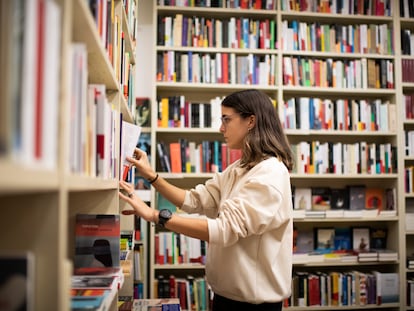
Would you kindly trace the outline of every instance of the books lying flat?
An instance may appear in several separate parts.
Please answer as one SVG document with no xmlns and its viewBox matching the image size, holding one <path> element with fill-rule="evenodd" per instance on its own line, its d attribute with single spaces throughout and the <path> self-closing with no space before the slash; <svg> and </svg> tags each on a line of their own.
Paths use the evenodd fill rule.
<svg viewBox="0 0 414 311">
<path fill-rule="evenodd" d="M 71 279 L 71 289 L 106 289 L 110 290 L 118 288 L 118 281 L 116 276 L 103 276 L 83 275 L 74 275 Z"/>
<path fill-rule="evenodd" d="M 132 311 L 181 311 L 180 306 L 179 299 L 177 298 L 161 298 L 159 299 L 135 299 L 133 303 L 133 306 Z"/>
</svg>

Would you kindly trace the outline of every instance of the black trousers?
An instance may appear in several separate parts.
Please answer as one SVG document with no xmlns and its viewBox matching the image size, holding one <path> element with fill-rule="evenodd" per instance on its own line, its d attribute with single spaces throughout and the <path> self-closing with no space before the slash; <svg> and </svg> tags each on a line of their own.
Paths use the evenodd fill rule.
<svg viewBox="0 0 414 311">
<path fill-rule="evenodd" d="M 212 311 L 230 311 L 234 310 L 241 311 L 281 311 L 283 303 L 282 302 L 270 303 L 254 304 L 232 300 L 216 294 L 214 294 L 213 301 Z"/>
</svg>

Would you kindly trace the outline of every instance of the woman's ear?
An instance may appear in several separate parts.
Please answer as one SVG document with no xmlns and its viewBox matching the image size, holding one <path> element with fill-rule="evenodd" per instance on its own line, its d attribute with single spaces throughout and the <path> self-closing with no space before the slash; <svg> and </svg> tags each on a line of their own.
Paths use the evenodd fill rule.
<svg viewBox="0 0 414 311">
<path fill-rule="evenodd" d="M 255 115 L 251 115 L 250 117 L 249 115 L 249 125 L 248 123 L 249 127 L 249 130 L 253 128 L 255 125 L 256 121 L 256 117 Z"/>
</svg>

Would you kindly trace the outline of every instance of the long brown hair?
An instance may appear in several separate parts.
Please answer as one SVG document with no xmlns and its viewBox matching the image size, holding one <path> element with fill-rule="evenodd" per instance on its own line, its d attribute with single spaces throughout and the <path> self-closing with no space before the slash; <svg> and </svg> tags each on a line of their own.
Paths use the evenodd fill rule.
<svg viewBox="0 0 414 311">
<path fill-rule="evenodd" d="M 254 115 L 256 119 L 255 125 L 248 133 L 245 138 L 241 161 L 241 166 L 250 169 L 263 160 L 272 156 L 279 158 L 290 171 L 293 166 L 293 154 L 291 148 L 280 121 L 277 111 L 274 106 L 268 95 L 255 89 L 249 89 L 236 92 L 229 95 L 222 100 L 222 105 L 226 107 L 232 108 L 239 113 L 242 118 L 246 118 L 250 116 Z"/>
</svg>

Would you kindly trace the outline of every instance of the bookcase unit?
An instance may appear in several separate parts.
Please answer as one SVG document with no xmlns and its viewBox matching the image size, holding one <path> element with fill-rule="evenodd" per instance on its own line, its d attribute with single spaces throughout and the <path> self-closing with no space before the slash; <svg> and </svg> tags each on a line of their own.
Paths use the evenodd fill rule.
<svg viewBox="0 0 414 311">
<path fill-rule="evenodd" d="M 121 113 L 123 122 L 134 122 L 131 111 L 130 99 L 134 96 L 132 81 L 122 76 L 118 62 L 128 54 L 131 71 L 135 63 L 135 21 L 136 5 L 134 10 L 123 1 L 99 1 L 119 22 L 119 35 L 122 29 L 122 52 L 112 59 L 112 54 L 118 47 L 106 48 L 104 20 L 98 27 L 88 2 L 80 0 L 29 1 L 1 2 L 2 23 L 0 56 L 5 77 L 13 76 L 12 80 L 2 83 L 1 143 L 0 162 L 0 204 L 2 212 L 1 223 L 0 249 L 5 252 L 19 251 L 32 253 L 34 260 L 34 281 L 30 285 L 33 290 L 31 310 L 70 310 L 70 292 L 75 244 L 74 226 L 76 214 L 119 214 L 124 206 L 119 200 L 118 189 L 120 158 L 120 137 Z M 113 160 L 108 178 L 96 177 L 95 172 L 84 169 L 75 172 L 70 157 L 72 146 L 70 140 L 73 119 L 78 121 L 76 129 L 86 129 L 79 116 L 73 116 L 72 70 L 74 65 L 72 52 L 74 44 L 82 44 L 86 51 L 87 59 L 84 83 L 105 85 L 107 100 L 114 112 L 112 151 Z M 36 80 L 43 80 L 43 74 L 49 78 L 43 88 L 44 96 L 48 99 L 41 103 L 35 101 L 24 87 L 29 83 L 39 90 L 42 86 L 36 86 Z M 19 147 L 21 140 L 30 145 L 41 144 L 51 133 L 56 136 L 48 141 L 45 149 L 33 156 Z M 29 31 L 31 26 L 47 29 L 39 35 L 45 44 L 37 43 L 36 31 Z M 40 66 L 36 59 L 30 58 L 31 54 L 46 58 L 40 59 L 45 65 L 38 75 L 35 66 Z M 25 132 L 21 129 L 29 125 L 36 129 L 43 124 L 44 132 Z M 121 220 L 121 230 L 133 230 L 129 223 Z M 117 294 L 108 309 L 117 311 Z M 34 115 L 27 114 L 25 109 L 32 109 L 41 119 L 34 119 Z M 30 124 L 26 124 L 28 116 L 33 118 Z M 38 7 L 42 15 L 36 15 Z M 44 157 L 50 161 L 44 165 Z"/>
<path fill-rule="evenodd" d="M 206 128 L 158 125 L 160 103 L 162 98 L 184 95 L 186 101 L 201 103 L 224 96 L 234 91 L 252 87 L 264 91 L 276 102 L 290 142 L 294 145 L 309 143 L 310 147 L 324 143 L 353 145 L 361 143 L 393 146 L 393 167 L 387 172 L 363 172 L 347 167 L 347 172 L 330 171 L 326 173 L 319 171 L 298 170 L 298 163 L 291 176 L 293 187 L 327 187 L 335 189 L 361 185 L 374 188 L 395 189 L 396 216 L 379 215 L 355 218 L 298 218 L 294 220 L 295 227 L 300 229 L 360 227 L 387 228 L 387 245 L 398 254 L 398 260 L 381 262 L 373 261 L 358 263 L 358 268 L 365 272 L 376 270 L 383 272 L 396 272 L 399 277 L 399 302 L 377 305 L 328 306 L 332 309 L 368 309 L 410 310 L 406 303 L 406 282 L 413 272 L 405 266 L 406 256 L 414 251 L 412 233 L 405 230 L 405 206 L 414 201 L 411 194 L 405 194 L 405 175 L 401 168 L 412 165 L 412 158 L 404 156 L 404 132 L 412 128 L 411 121 L 400 119 L 404 112 L 403 94 L 413 92 L 412 83 L 404 83 L 401 76 L 402 66 L 401 61 L 413 56 L 402 56 L 400 30 L 404 28 L 413 30 L 412 17 L 400 18 L 399 1 L 367 1 L 376 14 L 368 13 L 355 1 L 356 11 L 340 10 L 336 11 L 327 3 L 317 8 L 316 1 L 309 2 L 308 10 L 300 7 L 300 1 L 252 1 L 253 5 L 272 3 L 273 7 L 265 9 L 229 8 L 226 1 L 211 1 L 213 7 L 181 6 L 177 3 L 171 6 L 166 2 L 145 3 L 147 33 L 152 33 L 145 39 L 149 51 L 144 66 L 151 75 L 149 85 L 152 90 L 151 131 L 151 148 L 152 165 L 167 180 L 184 188 L 189 188 L 211 177 L 211 173 L 164 172 L 159 161 L 157 143 L 162 141 L 167 145 L 182 138 L 199 143 L 203 140 L 222 140 L 217 128 Z M 388 109 L 386 127 L 367 129 L 361 127 L 337 129 L 339 119 L 329 119 L 326 124 L 300 125 L 299 98 L 311 98 L 329 101 L 327 113 L 341 100 L 357 103 L 376 102 Z M 159 275 L 181 277 L 203 275 L 204 266 L 199 264 L 155 264 L 154 236 L 159 230 L 151 226 L 149 238 L 150 249 L 149 270 L 150 297 L 156 297 L 154 283 Z M 228 67 L 229 83 L 224 82 L 219 74 L 216 81 L 204 71 L 192 81 L 182 77 L 189 72 L 175 66 L 188 58 L 195 59 L 193 65 L 203 68 L 215 65 L 210 60 L 224 60 L 238 64 L 238 68 Z M 294 273 L 315 273 L 348 272 L 355 270 L 355 263 L 346 263 L 321 261 L 294 264 Z M 259 48 L 244 45 L 243 28 L 244 19 L 251 21 L 266 21 L 264 28 L 274 30 L 274 38 L 267 37 Z M 169 36 L 178 37 L 173 23 L 183 23 L 184 17 L 196 19 L 198 40 L 183 45 L 174 41 L 164 43 Z M 225 34 L 226 39 L 234 34 L 235 46 L 220 45 L 211 39 L 211 33 L 218 34 L 211 25 L 220 22 L 222 26 L 228 21 L 240 29 Z M 248 74 L 252 67 L 261 62 L 269 76 L 258 83 Z M 320 71 L 341 68 L 343 76 L 336 76 L 337 80 L 322 81 L 317 76 Z M 363 33 L 368 37 L 355 45 L 350 43 Z M 157 195 L 153 189 L 151 199 L 157 209 Z M 323 34 L 323 40 L 310 36 L 319 32 Z M 306 310 L 303 306 L 288 306 L 293 310 Z M 348 79 L 354 74 L 359 75 L 359 79 Z M 335 32 L 340 34 L 343 41 L 339 42 Z M 379 85 L 372 79 L 377 73 Z M 248 64 L 245 75 L 243 62 Z M 240 1 L 241 5 L 249 5 L 247 1 Z M 296 46 L 291 38 L 298 40 Z M 220 58 L 226 53 L 229 58 Z M 376 47 L 374 42 L 382 43 Z"/>
<path fill-rule="evenodd" d="M 410 288 L 414 274 L 413 269 L 409 267 L 409 258 L 411 259 L 414 252 L 414 237 L 411 222 L 412 224 L 413 206 L 414 202 L 412 185 L 409 179 L 413 164 L 413 155 L 410 148 L 411 145 L 409 137 L 409 133 L 413 130 L 413 122 L 411 113 L 412 99 L 412 95 L 414 92 L 414 87 L 412 77 L 412 73 L 410 64 L 414 63 L 412 44 L 408 44 L 410 39 L 401 35 L 401 72 L 400 79 L 401 85 L 399 94 L 400 96 L 400 102 L 404 104 L 400 113 L 403 117 L 402 128 L 404 135 L 402 144 L 406 149 L 402 156 L 405 170 L 404 175 L 404 180 L 401 181 L 401 187 L 405 190 L 403 195 L 404 201 L 404 217 L 401 224 L 401 237 L 404 237 L 405 245 L 404 252 L 401 258 L 408 258 L 401 265 L 401 273 L 405 278 L 405 286 L 407 286 L 407 295 L 406 300 L 407 310 L 414 310 L 413 292 Z M 414 30 L 414 22 L 412 12 L 405 14 L 400 13 L 401 18 L 400 29 L 401 33 L 412 33 Z"/>
</svg>

